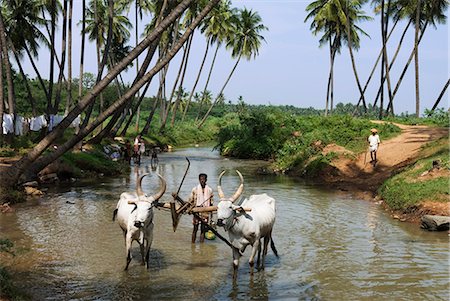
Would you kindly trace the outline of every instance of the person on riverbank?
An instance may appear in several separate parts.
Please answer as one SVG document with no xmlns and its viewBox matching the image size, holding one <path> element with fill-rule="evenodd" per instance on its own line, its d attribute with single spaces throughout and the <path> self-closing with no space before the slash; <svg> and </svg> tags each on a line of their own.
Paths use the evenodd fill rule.
<svg viewBox="0 0 450 301">
<path fill-rule="evenodd" d="M 124 160 L 130 164 L 131 162 L 132 153 L 132 149 L 131 144 L 129 140 L 126 140 L 125 143 L 123 150 L 123 156 Z"/>
<path fill-rule="evenodd" d="M 199 184 L 193 188 L 191 193 L 190 200 L 196 207 L 205 207 L 212 206 L 213 202 L 213 193 L 212 188 L 207 185 L 207 175 L 204 173 L 199 173 Z M 199 213 L 199 219 L 195 215 L 193 218 L 193 222 L 192 243 L 195 243 L 198 229 L 200 223 L 200 242 L 203 243 L 205 238 L 205 234 L 208 230 L 206 226 L 209 221 L 209 217 L 210 213 Z"/>
<path fill-rule="evenodd" d="M 381 142 L 378 133 L 377 129 L 373 128 L 371 130 L 371 134 L 368 138 L 369 148 L 371 159 L 370 163 L 372 163 L 374 167 L 375 166 L 377 162 L 377 153 L 379 145 Z"/>
<path fill-rule="evenodd" d="M 142 139 L 141 135 L 137 135 L 134 141 L 133 147 L 133 151 L 134 163 L 136 164 L 140 164 L 141 155 L 140 154 L 141 142 L 142 144 Z M 144 149 L 145 151 L 145 147 L 144 145 Z"/>
</svg>

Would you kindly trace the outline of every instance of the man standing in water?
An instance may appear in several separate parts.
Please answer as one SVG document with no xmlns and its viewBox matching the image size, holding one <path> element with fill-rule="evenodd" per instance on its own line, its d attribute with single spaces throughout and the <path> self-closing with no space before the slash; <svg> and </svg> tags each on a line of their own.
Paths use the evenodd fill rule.
<svg viewBox="0 0 450 301">
<path fill-rule="evenodd" d="M 207 175 L 203 173 L 199 173 L 199 184 L 193 188 L 191 193 L 190 200 L 196 207 L 203 207 L 212 206 L 213 190 L 206 184 L 207 180 Z M 207 231 L 207 227 L 205 226 L 209 220 L 209 213 L 199 213 L 200 219 L 195 216 L 193 218 L 193 222 L 192 243 L 195 243 L 199 224 L 201 225 L 200 240 L 201 243 L 204 242 L 205 234 Z"/>
<path fill-rule="evenodd" d="M 368 137 L 369 149 L 371 157 L 371 159 L 370 163 L 372 163 L 374 167 L 375 166 L 377 162 L 377 152 L 379 144 L 381 143 L 380 140 L 377 129 L 373 128 L 371 130 L 371 135 Z"/>
</svg>

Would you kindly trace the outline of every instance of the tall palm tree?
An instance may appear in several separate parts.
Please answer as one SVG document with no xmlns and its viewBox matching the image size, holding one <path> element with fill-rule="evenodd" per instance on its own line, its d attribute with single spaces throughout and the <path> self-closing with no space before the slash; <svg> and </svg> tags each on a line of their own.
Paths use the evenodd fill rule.
<svg viewBox="0 0 450 301">
<path fill-rule="evenodd" d="M 258 55 L 261 44 L 265 40 L 261 33 L 269 28 L 262 24 L 262 20 L 258 13 L 244 8 L 234 15 L 233 22 L 234 31 L 227 43 L 227 48 L 232 50 L 232 58 L 236 58 L 236 62 L 229 75 L 214 101 L 209 108 L 198 125 L 200 129 L 208 117 L 211 111 L 217 102 L 222 99 L 224 90 L 237 67 L 242 57 L 248 60 L 254 58 Z"/>
<path fill-rule="evenodd" d="M 364 95 L 364 91 L 362 89 L 356 67 L 355 57 L 354 59 L 353 49 L 359 50 L 360 44 L 360 40 L 358 32 L 364 35 L 369 36 L 360 27 L 356 25 L 357 22 L 365 20 L 371 20 L 372 18 L 363 14 L 365 13 L 360 9 L 365 1 L 355 0 L 341 0 L 339 3 L 340 8 L 338 20 L 339 20 L 339 23 L 344 25 L 345 32 L 344 35 L 344 41 L 347 43 L 352 64 L 352 66 L 355 78 L 361 97 L 362 103 L 364 108 L 364 112 L 367 112 L 367 107 Z M 357 106 L 360 105 L 358 101 Z"/>
<path fill-rule="evenodd" d="M 53 153 L 41 158 L 42 153 L 51 145 L 56 138 L 60 136 L 71 123 L 88 105 L 94 101 L 96 96 L 128 65 L 139 55 L 176 19 L 183 13 L 193 0 L 184 0 L 174 9 L 167 16 L 138 46 L 131 51 L 129 55 L 112 69 L 108 73 L 104 78 L 91 89 L 90 93 L 83 98 L 69 113 L 53 131 L 49 133 L 31 150 L 11 166 L 4 171 L 4 179 L 0 183 L 0 194 L 11 187 L 15 186 L 22 174 L 34 164 L 39 169 L 56 159 L 82 139 L 116 110 L 120 108 L 129 95 L 125 95 L 119 100 L 101 114 L 94 123 L 89 124 L 86 128 L 80 130 L 79 134 L 74 136 L 57 150 Z M 179 45 L 177 45 L 166 59 L 156 66 L 133 86 L 126 94 L 135 93 L 139 89 L 157 72 L 174 57 L 184 41 L 180 41 Z M 194 29 L 219 0 L 213 0 L 205 8 L 193 24 Z M 189 35 L 191 31 L 184 34 Z"/>
<path fill-rule="evenodd" d="M 319 41 L 319 48 L 325 45 L 329 45 L 330 61 L 330 67 L 327 87 L 325 109 L 325 116 L 329 115 L 328 114 L 329 103 L 331 112 L 332 111 L 333 105 L 333 97 L 334 67 L 335 57 L 338 52 L 339 54 L 342 43 L 342 35 L 340 30 L 336 30 L 336 22 L 328 17 L 328 9 L 332 9 L 335 7 L 329 4 L 330 0 L 318 0 L 311 3 L 306 7 L 306 11 L 309 12 L 304 21 L 305 22 L 312 18 L 310 29 L 315 36 L 323 31 L 323 35 Z"/>
<path fill-rule="evenodd" d="M 116 110 L 120 109 L 124 102 L 137 92 L 147 81 L 161 70 L 177 53 L 192 33 L 194 28 L 198 26 L 199 22 L 203 19 L 213 6 L 217 4 L 221 0 L 212 0 L 197 17 L 179 40 L 168 53 L 167 56 L 162 59 L 118 100 L 98 116 L 94 121 L 84 128 L 80 130 L 80 132 L 72 137 L 66 142 L 58 147 L 58 149 L 33 163 L 33 165 L 29 168 L 35 171 L 39 170 L 62 155 L 63 153 L 74 146 L 79 140 L 84 138 L 88 134 L 107 118 L 113 114 Z M 186 6 L 179 4 L 172 12 L 169 16 L 176 15 L 179 11 L 183 12 Z M 69 121 L 66 119 L 61 122 L 63 125 L 54 130 L 56 131 L 60 130 Z M 127 59 L 135 60 L 134 57 L 130 55 Z M 119 63 L 113 70 L 117 68 L 123 64 Z M 164 20 L 160 25 L 165 24 Z M 2 188 L 3 183 L 1 183 L 0 188 Z M 165 19 L 172 19 L 168 17 Z M 68 114 L 70 116 L 72 112 Z M 48 135 L 52 135 L 53 132 Z M 183 4 L 187 2 L 182 2 Z"/>
<path fill-rule="evenodd" d="M 113 40 L 118 43 L 122 44 L 129 40 L 130 36 L 129 30 L 132 26 L 131 23 L 125 15 L 121 15 L 124 6 L 119 3 L 114 4 L 113 0 L 108 0 L 107 4 L 102 0 L 91 0 L 89 8 L 87 12 L 86 26 L 85 30 L 90 34 L 88 36 L 91 41 L 96 41 L 98 69 L 97 78 L 98 83 L 102 77 L 103 71 L 107 63 L 109 54 L 109 48 Z M 86 113 L 85 119 L 83 122 L 82 127 L 86 126 L 92 111 L 94 105 L 91 105 Z M 103 102 L 102 97 L 100 93 L 100 111 L 102 111 Z M 103 56 L 101 59 L 101 54 L 103 51 Z"/>
<path fill-rule="evenodd" d="M 216 48 L 211 64 L 208 74 L 206 82 L 203 89 L 203 93 L 207 90 L 215 63 L 217 56 L 218 51 L 220 47 L 232 33 L 233 29 L 233 21 L 236 17 L 237 12 L 235 9 L 231 9 L 231 1 L 222 1 L 211 13 L 207 21 L 204 26 L 204 34 L 208 37 L 208 41 L 211 45 L 216 44 Z M 201 100 L 198 113 L 196 120 L 200 115 L 200 111 L 204 103 Z M 201 94 L 205 96 L 205 93 Z"/>
<path fill-rule="evenodd" d="M 48 46 L 49 43 L 45 36 L 40 30 L 40 26 L 45 25 L 47 21 L 41 16 L 41 10 L 46 7 L 43 3 L 36 1 L 20 1 L 6 0 L 1 3 L 1 8 L 4 19 L 5 32 L 7 36 L 7 42 L 11 43 L 19 57 L 22 57 L 22 51 L 26 52 L 35 71 L 44 92 L 48 99 L 48 91 L 33 58 L 38 57 L 38 51 L 41 45 Z"/>
<path fill-rule="evenodd" d="M 394 89 L 393 94 L 393 98 L 394 98 L 413 56 L 415 57 L 416 51 L 424 34 L 428 24 L 432 24 L 435 29 L 438 24 L 445 24 L 448 16 L 444 13 L 448 10 L 449 0 L 419 0 L 397 0 L 397 4 L 403 7 L 400 13 L 400 17 L 410 20 L 414 24 L 419 25 L 419 29 L 417 39 L 415 38 L 414 48 L 407 63 L 406 64 Z M 417 76 L 416 87 L 416 115 L 418 115 L 420 107 L 420 99 L 418 96 L 418 89 L 419 85 L 418 80 L 418 72 L 416 72 Z M 392 102 L 388 106 L 393 107 Z M 420 12 L 416 11 L 420 7 Z"/>
<path fill-rule="evenodd" d="M 0 36 L 2 51 L 3 64 L 0 68 L 4 68 L 2 67 L 5 66 L 5 70 L 8 90 L 8 106 L 9 114 L 13 114 L 14 125 L 15 127 L 15 100 L 14 87 L 12 75 L 12 71 L 8 53 L 6 34 L 2 13 L 0 11 Z M 3 102 L 3 99 L 0 100 Z"/>
</svg>

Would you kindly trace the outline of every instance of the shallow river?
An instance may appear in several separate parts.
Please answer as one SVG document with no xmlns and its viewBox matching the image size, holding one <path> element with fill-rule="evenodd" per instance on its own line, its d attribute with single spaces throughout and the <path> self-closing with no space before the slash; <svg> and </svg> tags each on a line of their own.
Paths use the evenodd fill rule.
<svg viewBox="0 0 450 301">
<path fill-rule="evenodd" d="M 122 233 L 117 223 L 112 222 L 112 214 L 121 192 L 134 190 L 136 175 L 151 171 L 148 160 L 144 159 L 140 167 L 132 167 L 130 175 L 111 178 L 101 178 L 64 187 L 50 187 L 45 197 L 39 200 L 20 205 L 14 213 L 0 215 L 0 238 L 10 238 L 16 245 L 16 257 L 1 256 L 2 264 L 13 270 L 20 286 L 35 300 L 449 300 L 449 239 L 447 233 L 432 233 L 420 230 L 418 226 L 400 222 L 389 217 L 379 205 L 285 176 L 255 176 L 254 172 L 263 162 L 224 159 L 208 148 L 195 148 L 160 154 L 157 170 L 167 181 L 167 191 L 161 200 L 170 202 L 172 193 L 177 190 L 187 165 L 186 155 L 192 163 L 179 195 L 187 200 L 190 189 L 198 183 L 198 173 L 204 172 L 209 175 L 208 184 L 216 191 L 218 173 L 228 170 L 221 183 L 226 195 L 233 194 L 239 182 L 234 170 L 239 169 L 245 177 L 245 196 L 265 192 L 277 199 L 277 217 L 273 235 L 280 257 L 276 257 L 270 249 L 266 261 L 266 269 L 250 276 L 248 264 L 249 247 L 242 258 L 236 283 L 232 281 L 231 249 L 219 239 L 191 245 L 192 218 L 189 214 L 182 217 L 177 231 L 173 233 L 170 212 L 156 209 L 154 238 L 149 270 L 141 266 L 137 243 L 133 245 L 133 259 L 127 272 L 123 271 L 125 264 L 125 248 Z M 149 176 L 143 180 L 143 190 L 150 194 L 159 187 L 157 177 Z"/>
</svg>

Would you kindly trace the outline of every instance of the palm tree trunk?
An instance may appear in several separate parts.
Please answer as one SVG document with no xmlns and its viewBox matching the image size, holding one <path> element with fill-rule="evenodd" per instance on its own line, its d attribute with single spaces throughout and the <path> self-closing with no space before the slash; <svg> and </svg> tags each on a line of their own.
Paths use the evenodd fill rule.
<svg viewBox="0 0 450 301">
<path fill-rule="evenodd" d="M 389 64 L 389 71 L 390 71 L 394 63 L 395 62 L 400 50 L 405 36 L 410 24 L 411 24 L 411 19 L 403 31 L 403 32 L 400 39 L 395 53 L 393 57 L 391 62 Z M 378 100 L 380 96 L 381 90 L 383 84 L 386 79 L 387 78 L 383 76 L 382 81 L 382 83 L 379 88 L 376 95 L 373 106 L 375 107 L 377 104 Z M 378 58 L 376 64 L 378 64 L 378 61 L 383 52 L 383 50 L 381 50 Z M 394 27 L 391 30 L 387 40 L 388 41 Z M 369 81 L 367 81 L 365 88 L 366 88 Z M 397 20 L 395 24 L 397 24 L 399 20 Z M 375 64 L 374 69 L 376 66 Z"/>
<path fill-rule="evenodd" d="M 35 72 L 39 82 L 46 97 L 48 103 L 50 96 L 49 92 L 45 83 L 41 76 L 39 71 L 29 50 L 28 47 L 25 46 L 24 48 Z"/>
<path fill-rule="evenodd" d="M 439 95 L 432 108 L 428 115 L 431 116 L 434 111 L 439 104 L 442 98 L 450 83 L 450 79 L 448 79 L 442 90 Z"/>
<path fill-rule="evenodd" d="M 200 116 L 201 111 L 202 107 L 209 83 L 210 79 L 215 63 L 215 62 L 220 45 L 218 42 L 216 48 L 213 58 L 208 74 L 207 80 L 204 87 L 202 96 L 198 110 L 196 121 L 197 121 Z"/>
<path fill-rule="evenodd" d="M 201 128 L 208 117 L 211 111 L 220 98 L 223 97 L 223 92 L 228 83 L 237 67 L 240 61 L 242 54 L 240 54 L 236 62 L 227 79 L 225 83 L 218 94 L 214 101 L 211 105 L 208 110 L 203 117 L 201 121 L 198 125 L 197 128 Z"/>
<path fill-rule="evenodd" d="M 352 49 L 352 42 L 350 30 L 348 13 L 347 15 L 346 13 L 347 22 L 347 26 L 348 46 L 349 51 L 350 55 L 354 74 L 360 94 L 361 99 L 363 104 L 364 112 L 367 113 L 367 108 L 363 90 L 362 89 L 357 72 L 355 60 Z M 357 105 L 358 107 L 359 103 L 359 101 Z"/>
<path fill-rule="evenodd" d="M 177 111 L 181 100 L 183 89 L 183 85 L 186 72 L 192 43 L 193 37 L 195 32 L 194 32 L 188 41 L 187 46 L 187 54 L 184 66 L 180 84 L 178 90 L 177 97 L 174 104 L 171 122 L 171 126 L 173 127 L 175 122 Z"/>
<path fill-rule="evenodd" d="M 62 80 L 62 79 L 64 72 L 65 65 L 67 34 L 67 0 L 64 0 L 63 11 L 63 27 L 62 34 L 61 55 L 61 65 L 58 80 L 57 88 L 55 96 L 55 103 L 52 109 L 51 113 L 56 114 L 57 114 L 59 106 L 61 100 Z"/>
<path fill-rule="evenodd" d="M 27 77 L 26 76 L 23 69 L 20 58 L 19 58 L 17 53 L 13 44 L 11 44 L 11 45 L 13 49 L 13 53 L 15 57 L 16 62 L 19 68 L 19 70 L 25 84 L 26 89 L 27 91 L 28 99 L 30 103 L 32 111 L 32 115 L 35 116 L 37 112 L 36 111 L 35 100 L 32 94 Z"/>
<path fill-rule="evenodd" d="M 0 67 L 0 122 L 1 126 L 3 124 L 4 104 L 4 93 L 3 74 L 3 68 Z M 2 40 L 0 37 L 0 62 L 3 61 L 3 53 Z M 3 127 L 0 131 L 0 147 L 3 146 Z"/>
<path fill-rule="evenodd" d="M 184 121 L 186 115 L 192 98 L 195 91 L 197 85 L 199 81 L 201 73 L 205 63 L 209 49 L 210 42 L 211 38 L 209 37 L 206 44 L 206 47 L 202 62 L 199 69 L 194 85 L 190 93 L 185 109 L 183 113 L 182 121 Z"/>
<path fill-rule="evenodd" d="M 330 67 L 328 81 L 327 85 L 326 100 L 325 111 L 324 116 L 327 116 L 328 114 L 329 101 L 331 84 L 332 72 L 332 46 L 331 37 L 329 40 L 330 64 Z"/>
<path fill-rule="evenodd" d="M 9 58 L 6 37 L 6 33 L 3 20 L 3 17 L 0 11 L 0 35 L 3 57 L 3 66 L 5 66 L 5 70 L 8 90 L 8 106 L 9 114 L 13 114 L 13 130 L 15 127 L 15 99 L 14 86 L 12 76 L 11 66 Z"/>
<path fill-rule="evenodd" d="M 420 103 L 419 82 L 419 52 L 418 48 L 419 44 L 418 42 L 420 27 L 420 17 L 421 1 L 417 0 L 416 16 L 415 23 L 415 43 L 414 41 L 415 49 L 415 56 L 414 54 L 415 60 L 415 81 L 416 103 L 416 117 L 418 118 L 420 115 Z"/>
<path fill-rule="evenodd" d="M 185 11 L 193 0 L 184 0 L 174 8 L 168 16 L 135 48 L 119 63 L 98 83 L 92 88 L 91 92 L 82 99 L 69 113 L 53 131 L 49 133 L 31 150 L 13 165 L 4 171 L 5 180 L 0 182 L 0 189 L 14 186 L 18 182 L 20 177 L 31 164 L 38 159 L 49 146 L 71 123 L 95 98 L 112 80 L 134 60 L 136 56 L 140 55 L 146 48 L 151 43 L 180 15 Z M 206 15 L 220 0 L 212 0 L 205 8 L 203 12 L 199 15 L 201 18 L 194 27 L 195 28 L 198 24 Z M 148 81 L 147 77 L 140 79 L 138 87 L 140 88 L 144 83 Z M 78 142 L 85 137 L 76 135 Z M 133 88 L 129 91 L 135 91 Z M 155 70 L 157 69 L 155 65 Z"/>
<path fill-rule="evenodd" d="M 191 26 L 187 28 L 185 32 L 176 44 L 168 51 L 167 55 L 163 58 L 147 73 L 132 86 L 123 96 L 104 111 L 92 122 L 88 124 L 85 128 L 82 128 L 78 134 L 71 137 L 71 138 L 61 145 L 53 152 L 39 159 L 30 166 L 31 170 L 36 173 L 55 160 L 70 149 L 95 129 L 95 128 L 116 111 L 120 109 L 125 102 L 133 95 L 147 82 L 156 74 L 169 63 L 172 58 L 177 54 L 179 50 L 189 37 L 200 22 L 206 15 L 220 0 L 212 0 L 193 21 Z M 69 125 L 69 116 L 73 115 L 79 106 L 79 104 L 75 109 L 71 111 L 67 117 L 56 127 L 54 131 L 50 132 L 43 140 L 50 140 L 49 136 L 55 135 Z M 25 157 L 18 161 L 15 165 L 20 168 L 23 166 L 25 158 L 29 158 L 30 155 L 33 155 L 36 150 L 32 149 Z M 10 169 L 8 169 L 8 176 L 16 174 Z M 18 173 L 18 168 L 14 168 L 15 172 Z M 114 68 L 110 72 L 116 69 L 120 64 Z M 43 142 L 41 141 L 35 148 Z"/>
<path fill-rule="evenodd" d="M 81 45 L 80 66 L 79 82 L 78 93 L 78 102 L 81 101 L 82 95 L 83 82 L 84 68 L 84 61 L 85 41 L 85 27 L 86 13 L 85 0 L 82 0 L 82 18 L 81 39 Z"/>
<path fill-rule="evenodd" d="M 409 66 L 415 54 L 415 45 L 412 51 L 409 58 L 400 76 L 394 89 L 392 97 L 392 101 L 390 101 L 388 105 L 387 110 L 390 110 L 391 115 L 394 115 L 393 108 L 393 102 L 395 98 L 395 96 L 406 73 Z M 418 40 L 418 45 L 420 45 L 420 43 L 425 32 L 428 22 L 425 22 L 425 24 Z"/>
<path fill-rule="evenodd" d="M 141 132 L 139 133 L 143 136 L 148 134 L 153 117 L 156 111 L 159 100 L 161 98 L 162 94 L 162 87 L 159 88 L 157 96 L 150 111 L 149 116 L 148 116 L 145 124 Z"/>
<path fill-rule="evenodd" d="M 68 28 L 68 71 L 67 92 L 67 97 L 65 113 L 64 115 L 67 115 L 72 105 L 72 26 L 73 4 L 73 0 L 69 0 L 69 7 Z"/>
<path fill-rule="evenodd" d="M 186 60 L 188 53 L 189 45 L 187 45 L 184 49 L 183 55 L 177 75 L 171 93 L 170 97 L 168 101 L 168 105 L 165 113 L 164 114 L 164 118 L 161 123 L 160 127 L 160 131 L 161 133 L 164 129 L 166 125 L 169 113 L 171 108 L 172 100 L 177 90 L 178 83 L 180 79 L 184 69 Z"/>
<path fill-rule="evenodd" d="M 52 110 L 53 83 L 54 73 L 54 68 L 55 52 L 56 54 L 55 47 L 55 41 L 56 21 L 56 17 L 57 11 L 56 4 L 56 0 L 51 0 L 51 21 L 50 44 L 51 49 L 50 54 L 50 64 L 49 79 L 49 83 L 47 99 L 47 114 L 50 114 Z M 59 67 L 62 68 L 62 66 Z"/>
</svg>

